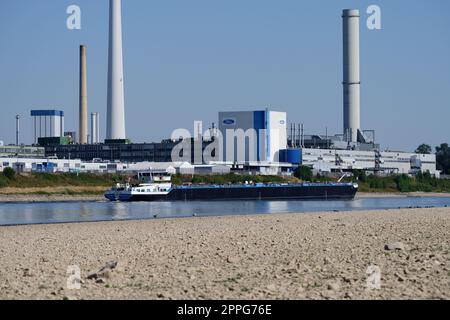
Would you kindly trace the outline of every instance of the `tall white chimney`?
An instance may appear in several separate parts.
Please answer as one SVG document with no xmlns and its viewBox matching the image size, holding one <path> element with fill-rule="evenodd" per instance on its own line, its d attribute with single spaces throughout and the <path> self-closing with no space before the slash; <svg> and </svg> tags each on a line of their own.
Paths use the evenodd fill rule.
<svg viewBox="0 0 450 320">
<path fill-rule="evenodd" d="M 359 32 L 359 19 L 360 17 L 359 10 L 348 9 L 343 11 L 343 88 L 344 110 L 344 135 L 347 141 L 353 142 L 357 142 L 358 138 L 358 132 L 360 129 L 360 55 Z"/>
<path fill-rule="evenodd" d="M 109 43 L 108 91 L 107 116 L 107 139 L 126 139 L 125 126 L 124 93 L 123 65 L 122 44 L 122 33 L 121 10 L 121 0 L 110 0 Z"/>
</svg>

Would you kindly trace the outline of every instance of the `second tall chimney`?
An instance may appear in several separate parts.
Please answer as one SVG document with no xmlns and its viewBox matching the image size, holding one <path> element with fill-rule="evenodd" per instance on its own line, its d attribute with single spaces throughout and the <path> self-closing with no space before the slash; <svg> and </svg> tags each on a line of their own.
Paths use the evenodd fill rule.
<svg viewBox="0 0 450 320">
<path fill-rule="evenodd" d="M 344 135 L 349 142 L 357 142 L 358 138 L 358 132 L 360 129 L 360 64 L 359 21 L 360 17 L 359 10 L 343 10 L 343 77 L 344 113 Z"/>
<path fill-rule="evenodd" d="M 88 144 L 88 113 L 87 90 L 87 61 L 86 46 L 82 45 L 80 47 L 80 83 L 79 106 L 79 144 Z"/>
</svg>

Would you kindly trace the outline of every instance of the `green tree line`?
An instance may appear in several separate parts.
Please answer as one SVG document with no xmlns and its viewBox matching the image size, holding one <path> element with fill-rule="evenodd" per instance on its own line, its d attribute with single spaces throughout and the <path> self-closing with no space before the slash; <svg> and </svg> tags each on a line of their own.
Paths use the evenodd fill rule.
<svg viewBox="0 0 450 320">
<path fill-rule="evenodd" d="M 435 148 L 436 160 L 437 169 L 441 171 L 443 175 L 444 174 L 449 175 L 450 173 L 450 148 L 448 143 L 443 143 Z M 432 147 L 426 144 L 422 144 L 416 149 L 415 153 L 431 154 L 432 152 Z"/>
</svg>

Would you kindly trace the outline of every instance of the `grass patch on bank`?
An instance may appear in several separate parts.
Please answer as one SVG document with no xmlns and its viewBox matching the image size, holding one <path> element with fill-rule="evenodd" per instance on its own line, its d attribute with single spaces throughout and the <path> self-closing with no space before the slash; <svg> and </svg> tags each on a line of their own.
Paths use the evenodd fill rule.
<svg viewBox="0 0 450 320">
<path fill-rule="evenodd" d="M 79 173 L 81 174 L 71 173 L 52 174 L 46 173 L 28 173 L 26 174 L 17 174 L 12 178 L 8 178 L 4 175 L 0 175 L 0 188 L 38 188 L 51 187 L 66 186 L 64 187 L 81 186 L 85 187 L 88 186 L 97 186 L 108 187 L 124 179 L 122 176 L 115 174 L 97 174 Z"/>
<path fill-rule="evenodd" d="M 382 177 L 371 175 L 365 175 L 364 172 L 355 172 L 355 178 L 347 178 L 346 181 L 355 181 L 357 179 L 359 186 L 359 192 L 399 192 L 403 193 L 418 192 L 432 192 L 439 193 L 450 192 L 450 179 L 438 179 L 432 176 L 428 173 L 420 173 L 415 177 L 411 177 L 405 174 Z"/>
<path fill-rule="evenodd" d="M 63 173 L 59 174 L 37 173 L 21 173 L 23 174 L 8 175 L 0 174 L 0 194 L 7 195 L 38 195 L 47 196 L 56 195 L 79 196 L 84 196 L 99 195 L 103 194 L 105 190 L 117 182 L 124 181 L 126 178 L 120 175 L 114 174 Z"/>
</svg>

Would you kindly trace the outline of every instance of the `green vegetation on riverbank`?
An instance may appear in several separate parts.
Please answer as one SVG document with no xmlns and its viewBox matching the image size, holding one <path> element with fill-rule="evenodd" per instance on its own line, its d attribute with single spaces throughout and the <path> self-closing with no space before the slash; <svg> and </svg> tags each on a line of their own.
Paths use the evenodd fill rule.
<svg viewBox="0 0 450 320">
<path fill-rule="evenodd" d="M 117 182 L 122 180 L 121 176 L 113 174 L 89 174 L 85 173 L 81 174 L 71 173 L 53 174 L 43 173 L 15 174 L 12 169 L 6 168 L 2 175 L 0 173 L 0 188 L 34 188 L 57 187 L 108 187 Z"/>
<path fill-rule="evenodd" d="M 355 177 L 357 177 L 361 192 L 400 192 L 404 193 L 411 192 L 435 192 L 439 193 L 444 192 L 450 192 L 450 179 L 437 179 L 433 177 L 428 173 L 420 173 L 415 177 L 410 177 L 407 175 L 397 175 L 385 177 L 379 177 L 371 175 L 367 176 L 362 172 L 355 172 Z"/>
</svg>

